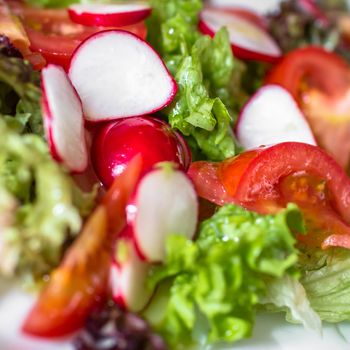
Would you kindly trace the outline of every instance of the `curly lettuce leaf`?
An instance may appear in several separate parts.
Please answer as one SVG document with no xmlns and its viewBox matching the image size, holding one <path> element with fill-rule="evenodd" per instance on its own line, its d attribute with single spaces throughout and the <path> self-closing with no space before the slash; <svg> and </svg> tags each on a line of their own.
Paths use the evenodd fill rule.
<svg viewBox="0 0 350 350">
<path fill-rule="evenodd" d="M 197 29 L 199 11 L 203 7 L 200 0 L 173 0 L 169 1 L 153 0 L 151 4 L 153 8 L 152 15 L 148 21 L 148 39 L 161 55 L 170 71 L 174 75 L 179 87 L 179 91 L 173 103 L 165 112 L 172 127 L 181 131 L 188 139 L 195 158 L 207 158 L 213 160 L 221 160 L 236 154 L 236 148 L 234 136 L 232 130 L 233 112 L 237 110 L 238 103 L 234 98 L 232 81 L 235 74 L 242 74 L 233 57 L 227 31 L 223 29 L 218 32 L 214 39 L 201 35 Z"/>
<path fill-rule="evenodd" d="M 315 250 L 305 250 L 301 256 L 300 267 L 302 271 L 302 276 L 300 280 L 304 287 L 312 307 L 318 314 L 323 321 L 332 322 L 350 321 L 350 251 L 345 249 L 336 248 L 327 251 Z"/>
<path fill-rule="evenodd" d="M 275 312 L 280 311 L 286 311 L 286 318 L 288 322 L 295 323 L 302 323 L 306 329 L 318 332 L 320 335 L 322 332 L 322 325 L 320 317 L 311 306 L 305 290 L 303 286 L 296 277 L 287 275 L 281 278 L 270 280 L 271 279 L 266 280 L 267 290 L 266 294 L 259 300 L 260 303 L 265 305 L 265 309 Z"/>
<path fill-rule="evenodd" d="M 8 276 L 17 276 L 27 278 L 37 278 L 43 276 L 59 263 L 64 247 L 68 240 L 79 232 L 82 222 L 82 216 L 92 209 L 95 193 L 85 194 L 78 189 L 68 174 L 55 162 L 51 158 L 45 143 L 39 136 L 32 134 L 20 135 L 8 128 L 4 122 L 0 120 L 0 232 L 0 274 Z"/>
<path fill-rule="evenodd" d="M 33 133 L 44 137 L 44 132 L 40 104 L 41 93 L 39 86 L 39 73 L 33 71 L 32 67 L 20 58 L 12 57 L 7 57 L 0 54 L 0 117 L 13 129 L 20 133 Z"/>
<path fill-rule="evenodd" d="M 172 0 L 168 1 L 158 0 L 150 0 L 149 2 L 152 7 L 152 16 L 147 20 L 148 24 L 148 39 L 157 50 L 164 56 L 177 55 L 182 56 L 187 53 L 200 35 L 197 30 L 198 20 L 198 14 L 203 5 L 201 0 Z"/>
<path fill-rule="evenodd" d="M 294 275 L 295 271 L 294 267 L 297 261 L 297 251 L 294 247 L 295 240 L 290 230 L 301 226 L 302 218 L 296 207 L 291 205 L 285 210 L 276 215 L 263 216 L 233 205 L 225 205 L 213 217 L 202 223 L 198 238 L 194 243 L 180 236 L 171 236 L 167 242 L 167 257 L 164 265 L 155 267 L 150 278 L 153 287 L 161 282 L 167 285 L 166 292 L 156 297 L 145 314 L 155 328 L 163 334 L 170 344 L 181 344 L 199 341 L 193 331 L 198 323 L 202 323 L 207 330 L 204 343 L 212 343 L 221 341 L 232 342 L 251 335 L 258 303 L 261 296 L 267 293 L 266 278 L 280 278 L 286 274 Z M 158 314 L 155 309 L 162 310 Z"/>
</svg>

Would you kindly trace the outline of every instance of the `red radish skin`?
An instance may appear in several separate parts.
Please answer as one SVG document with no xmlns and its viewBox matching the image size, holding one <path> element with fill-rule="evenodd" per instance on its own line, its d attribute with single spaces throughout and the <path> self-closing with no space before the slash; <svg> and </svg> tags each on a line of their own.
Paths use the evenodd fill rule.
<svg viewBox="0 0 350 350">
<path fill-rule="evenodd" d="M 239 143 L 246 149 L 253 149 L 261 146 L 268 145 L 290 141 L 307 143 L 313 145 L 317 145 L 311 129 L 293 97 L 287 90 L 277 85 L 265 85 L 256 92 L 248 101 L 242 110 L 238 119 L 235 130 Z"/>
<path fill-rule="evenodd" d="M 151 9 L 149 5 L 137 3 L 133 4 L 129 3 L 127 4 L 79 4 L 71 5 L 68 9 L 69 16 L 73 22 L 87 26 L 99 26 L 103 27 L 124 26 L 134 24 L 143 20 L 151 14 Z"/>
<path fill-rule="evenodd" d="M 169 163 L 160 166 L 156 169 L 150 172 L 142 178 L 136 190 L 135 196 L 126 209 L 127 213 L 127 220 L 132 229 L 134 242 L 143 259 L 151 263 L 164 261 L 166 254 L 165 248 L 167 236 L 173 234 L 183 235 L 189 239 L 194 238 L 198 217 L 198 202 L 196 193 L 192 183 L 184 172 L 174 169 L 173 165 Z"/>
<path fill-rule="evenodd" d="M 85 136 L 84 123 L 81 104 L 80 100 L 76 92 L 63 68 L 55 65 L 49 65 L 42 70 L 41 83 L 43 96 L 42 101 L 42 109 L 45 129 L 51 153 L 54 159 L 64 164 L 68 169 L 74 173 L 82 172 L 87 168 L 88 162 L 88 156 Z"/>
<path fill-rule="evenodd" d="M 165 107 L 171 103 L 177 92 L 177 84 L 158 54 L 148 43 L 131 33 L 121 30 L 107 30 L 93 35 L 79 45 L 72 57 L 69 70 L 69 76 L 81 99 L 85 118 L 89 121 L 95 122 L 112 120 L 129 117 L 151 114 Z"/>
<path fill-rule="evenodd" d="M 142 311 L 149 301 L 153 293 L 147 286 L 148 275 L 151 265 L 142 260 L 139 256 L 132 241 L 123 235 L 122 239 L 118 240 L 116 248 L 120 247 L 122 244 L 123 256 L 120 262 L 118 259 L 118 255 L 112 263 L 110 271 L 110 285 L 113 299 L 121 308 L 136 312 Z M 128 227 L 125 231 L 128 231 L 132 228 Z"/>
<path fill-rule="evenodd" d="M 228 30 L 233 53 L 239 58 L 247 60 L 254 60 L 271 63 L 276 63 L 282 55 L 281 51 L 274 39 L 261 27 L 242 17 L 233 13 L 228 13 L 223 10 L 217 9 L 209 9 L 207 8 L 202 11 L 200 15 L 199 28 L 202 33 L 213 37 L 215 34 L 221 27 L 226 26 Z"/>
<path fill-rule="evenodd" d="M 154 164 L 163 161 L 172 161 L 178 164 L 181 168 L 186 170 L 189 166 L 191 162 L 191 154 L 186 142 L 181 135 L 171 129 L 167 123 L 152 117 L 136 117 L 123 119 L 108 123 L 100 129 L 95 134 L 91 150 L 92 161 L 96 173 L 103 184 L 108 188 L 117 174 L 122 172 L 129 160 L 133 158 L 136 154 L 141 154 L 143 162 L 142 171 L 144 173 L 152 168 Z"/>
</svg>

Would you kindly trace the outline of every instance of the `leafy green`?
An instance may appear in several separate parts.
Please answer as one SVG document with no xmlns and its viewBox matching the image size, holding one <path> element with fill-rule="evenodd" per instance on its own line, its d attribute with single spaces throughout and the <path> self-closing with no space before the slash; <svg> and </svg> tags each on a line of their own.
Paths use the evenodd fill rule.
<svg viewBox="0 0 350 350">
<path fill-rule="evenodd" d="M 8 57 L 0 54 L 0 117 L 5 120 L 8 126 L 21 133 L 34 133 L 43 137 L 44 133 L 40 105 L 41 92 L 39 86 L 39 73 L 33 71 L 30 65 L 20 58 Z"/>
<path fill-rule="evenodd" d="M 68 174 L 55 162 L 51 158 L 45 142 L 37 135 L 32 134 L 20 135 L 9 128 L 4 122 L 0 120 L 0 228 L 1 234 L 0 241 L 0 274 L 11 276 L 18 276 L 32 278 L 40 277 L 47 273 L 59 263 L 66 241 L 79 232 L 82 222 L 81 215 L 86 215 L 92 208 L 95 193 L 85 194 L 78 189 Z"/>
<path fill-rule="evenodd" d="M 349 51 L 345 44 L 339 29 L 336 17 L 332 11 L 336 10 L 341 11 L 345 11 L 347 7 L 346 1 L 342 0 L 318 0 L 316 5 L 320 6 L 325 18 L 320 21 L 311 11 L 307 11 L 300 1 L 291 0 L 287 0 L 280 3 L 280 9 L 272 13 L 268 16 L 268 23 L 270 32 L 276 40 L 283 51 L 288 52 L 297 48 L 311 45 L 322 46 L 329 51 L 333 51 L 342 56 L 349 62 L 350 58 Z"/>
<path fill-rule="evenodd" d="M 266 278 L 280 278 L 286 274 L 295 274 L 294 266 L 297 260 L 297 252 L 294 246 L 295 240 L 290 231 L 302 227 L 302 218 L 297 208 L 293 205 L 276 215 L 263 216 L 233 205 L 225 205 L 213 217 L 202 223 L 198 238 L 194 243 L 180 236 L 171 236 L 167 242 L 167 257 L 164 265 L 153 269 L 150 279 L 153 286 L 162 282 L 168 285 L 168 295 L 162 295 L 151 304 L 145 315 L 156 328 L 163 334 L 170 344 L 190 343 L 196 340 L 192 331 L 199 321 L 206 325 L 208 332 L 205 342 L 236 341 L 251 334 L 258 302 L 267 291 Z M 160 301 L 162 313 L 155 316 L 154 309 Z"/>
<path fill-rule="evenodd" d="M 300 266 L 302 273 L 301 281 L 306 291 L 312 307 L 319 315 L 321 319 L 330 322 L 339 322 L 350 319 L 350 250 L 337 248 L 324 251 L 318 249 L 312 250 L 308 249 L 304 250 L 301 257 Z"/>
<path fill-rule="evenodd" d="M 153 9 L 152 15 L 148 22 L 149 39 L 153 46 L 159 51 L 171 73 L 174 75 L 179 87 L 179 91 L 173 103 L 166 111 L 167 117 L 171 126 L 178 129 L 188 138 L 194 154 L 198 157 L 204 157 L 213 160 L 221 160 L 236 154 L 235 140 L 231 129 L 233 112 L 237 110 L 238 102 L 234 100 L 232 81 L 235 74 L 241 74 L 237 64 L 233 57 L 227 30 L 223 29 L 218 32 L 214 39 L 202 35 L 197 31 L 198 15 L 202 5 L 200 0 L 173 0 L 169 1 L 153 0 L 151 2 Z"/>
<path fill-rule="evenodd" d="M 305 328 L 321 333 L 322 329 L 321 321 L 319 316 L 312 308 L 303 285 L 293 276 L 288 275 L 281 278 L 275 279 L 266 279 L 267 290 L 266 294 L 258 301 L 262 304 L 266 304 L 265 309 L 272 311 L 287 311 L 286 320 L 293 323 L 302 323 Z"/>
</svg>

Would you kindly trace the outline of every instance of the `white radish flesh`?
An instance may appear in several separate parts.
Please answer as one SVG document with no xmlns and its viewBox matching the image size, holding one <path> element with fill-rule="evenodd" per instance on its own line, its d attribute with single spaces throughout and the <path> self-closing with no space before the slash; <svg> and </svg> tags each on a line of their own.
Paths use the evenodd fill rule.
<svg viewBox="0 0 350 350">
<path fill-rule="evenodd" d="M 258 90 L 247 102 L 240 115 L 237 123 L 236 132 L 238 140 L 245 149 L 252 149 L 264 145 L 268 145 L 290 141 L 301 142 L 316 145 L 316 142 L 312 132 L 303 114 L 295 101 L 288 91 L 281 87 L 276 85 L 266 85 Z"/>
<path fill-rule="evenodd" d="M 147 286 L 148 274 L 150 267 L 150 265 L 142 260 L 138 255 L 132 241 L 121 239 L 117 244 L 117 250 L 118 248 L 118 244 L 122 244 L 125 256 L 124 256 L 122 261 L 113 261 L 110 272 L 110 281 L 112 292 L 113 300 L 120 306 L 134 312 L 139 312 L 146 306 L 152 295 L 152 291 L 148 290 Z"/>
<path fill-rule="evenodd" d="M 88 162 L 88 157 L 85 136 L 83 115 L 81 103 L 63 68 L 55 65 L 49 65 L 43 69 L 41 77 L 42 81 L 43 101 L 43 114 L 46 134 L 52 155 L 57 161 L 61 162 L 70 170 L 74 172 L 81 172 L 86 169 Z"/>
<path fill-rule="evenodd" d="M 91 121 L 109 120 L 149 114 L 163 108 L 171 102 L 177 91 L 177 86 L 158 54 L 145 41 L 130 33 L 118 30 L 112 30 L 95 34 L 80 45 L 72 57 L 69 73 L 70 78 L 81 99 L 85 118 Z"/>
<path fill-rule="evenodd" d="M 183 235 L 190 239 L 194 236 L 197 223 L 198 209 L 197 196 L 191 181 L 183 172 L 172 168 L 163 167 L 152 171 L 145 176 L 139 184 L 136 193 L 133 204 L 127 206 L 128 223 L 132 224 L 135 242 L 139 250 L 147 261 L 152 262 L 163 261 L 166 256 L 165 246 L 167 236 L 174 234 Z"/>
<path fill-rule="evenodd" d="M 240 16 L 233 13 L 229 13 L 224 10 L 210 8 L 206 8 L 201 12 L 199 26 L 200 30 L 205 34 L 212 36 L 223 27 L 226 27 L 229 33 L 229 36 L 233 51 L 236 56 L 243 59 L 249 59 L 269 62 L 273 63 L 279 59 L 282 54 L 280 49 L 272 37 L 260 26 Z"/>
<path fill-rule="evenodd" d="M 109 4 L 74 4 L 69 7 L 68 12 L 71 19 L 76 23 L 88 26 L 101 26 L 106 27 L 131 25 L 143 20 L 150 15 L 151 11 L 150 6 L 144 3 L 131 3 Z"/>
</svg>

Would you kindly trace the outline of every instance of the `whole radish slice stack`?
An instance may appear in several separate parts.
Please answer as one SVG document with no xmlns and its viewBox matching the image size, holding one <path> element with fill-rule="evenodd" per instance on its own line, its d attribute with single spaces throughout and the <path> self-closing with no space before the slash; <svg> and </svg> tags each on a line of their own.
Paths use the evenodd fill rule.
<svg viewBox="0 0 350 350">
<path fill-rule="evenodd" d="M 119 173 L 124 170 L 128 161 L 138 154 L 142 154 L 142 173 L 150 170 L 154 164 L 163 161 L 172 161 L 178 164 L 182 169 L 187 170 L 191 162 L 191 154 L 186 142 L 181 135 L 176 132 L 165 122 L 149 116 L 121 119 L 110 122 L 98 130 L 94 137 L 91 150 L 92 162 L 96 173 L 103 184 L 108 188 Z"/>
<path fill-rule="evenodd" d="M 258 90 L 248 101 L 242 111 L 239 117 L 236 128 L 236 134 L 239 141 L 245 149 L 252 149 L 263 145 L 267 145 L 289 141 L 301 142 L 316 145 L 313 134 L 303 114 L 295 101 L 288 91 L 281 87 L 276 85 L 266 85 Z"/>
<path fill-rule="evenodd" d="M 171 102 L 177 91 L 177 85 L 158 55 L 149 44 L 131 33 L 119 30 L 110 30 L 95 34 L 82 43 L 73 54 L 69 70 L 69 76 L 81 99 L 85 118 L 90 121 L 100 121 L 148 114 L 160 110 Z"/>
<path fill-rule="evenodd" d="M 70 6 L 68 10 L 69 16 L 73 22 L 87 26 L 100 26 L 105 27 L 120 26 L 124 26 L 133 24 L 143 20 L 151 14 L 151 9 L 149 5 L 145 3 L 129 3 L 107 4 L 75 4 Z"/>
<path fill-rule="evenodd" d="M 62 162 L 71 172 L 81 172 L 86 169 L 88 162 L 88 157 L 85 136 L 83 114 L 80 100 L 69 79 L 63 68 L 54 65 L 50 65 L 42 70 L 41 78 L 42 82 L 42 91 L 43 95 L 42 108 L 46 134 L 52 156 L 59 162 Z"/>
<path fill-rule="evenodd" d="M 110 273 L 110 282 L 113 300 L 121 307 L 134 312 L 139 312 L 145 307 L 152 295 L 152 291 L 148 290 L 147 285 L 148 273 L 150 269 L 150 265 L 139 257 L 132 241 L 127 239 L 122 238 L 117 242 L 116 251 L 117 251 L 116 258 L 112 263 Z"/>
<path fill-rule="evenodd" d="M 237 14 L 223 10 L 215 8 L 205 8 L 200 15 L 199 27 L 202 33 L 212 36 L 224 26 L 228 29 L 230 40 L 234 54 L 239 58 L 244 59 L 248 59 L 274 63 L 280 58 L 282 54 L 280 48 L 271 36 L 259 25 L 254 23 L 250 20 L 248 20 Z"/>
<path fill-rule="evenodd" d="M 167 236 L 174 234 L 183 235 L 192 240 L 195 233 L 198 215 L 198 207 L 197 196 L 192 183 L 184 172 L 175 169 L 173 163 L 160 163 L 156 169 L 151 171 L 142 178 L 136 190 L 135 196 L 132 202 L 127 207 L 127 216 L 129 225 L 132 227 L 133 236 L 137 249 L 145 260 L 149 262 L 156 262 L 163 261 L 166 255 L 165 247 Z"/>
</svg>

